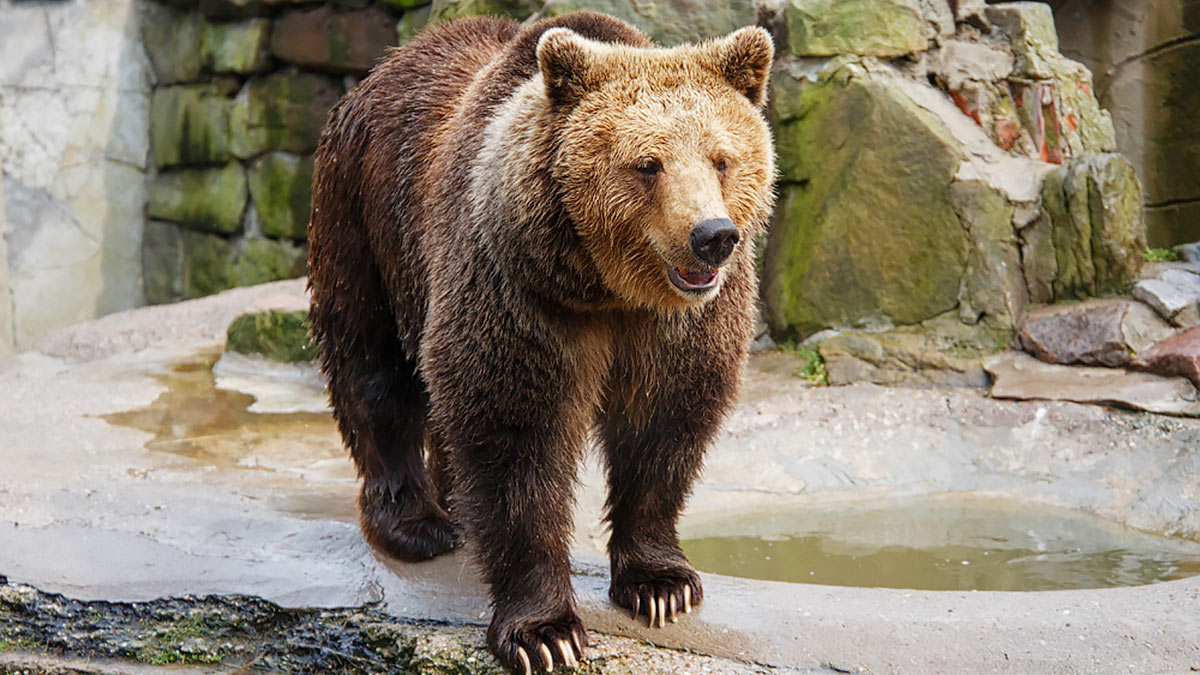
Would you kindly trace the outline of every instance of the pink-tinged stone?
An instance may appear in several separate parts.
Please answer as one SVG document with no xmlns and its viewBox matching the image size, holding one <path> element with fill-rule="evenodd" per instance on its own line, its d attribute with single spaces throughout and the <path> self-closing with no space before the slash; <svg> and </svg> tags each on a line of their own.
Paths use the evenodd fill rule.
<svg viewBox="0 0 1200 675">
<path fill-rule="evenodd" d="M 1131 355 L 1148 349 L 1173 334 L 1175 330 L 1146 306 L 1130 300 L 1109 300 L 1105 299 L 1072 304 L 1034 307 L 1029 308 L 1018 329 L 1018 334 L 1023 348 L 1041 360 L 1049 363 L 1093 365 L 1116 367 L 1129 363 Z"/>
<path fill-rule="evenodd" d="M 1200 384 L 1200 328 L 1194 328 L 1168 338 L 1137 358 L 1131 365 L 1135 369 L 1165 376 L 1181 376 L 1189 378 L 1194 383 Z"/>
<path fill-rule="evenodd" d="M 335 12 L 327 5 L 314 10 L 289 12 L 276 22 L 271 36 L 271 51 L 279 59 L 293 64 L 334 72 L 366 72 L 383 56 L 387 48 L 396 44 L 395 20 L 383 10 L 374 7 L 347 12 Z"/>
</svg>

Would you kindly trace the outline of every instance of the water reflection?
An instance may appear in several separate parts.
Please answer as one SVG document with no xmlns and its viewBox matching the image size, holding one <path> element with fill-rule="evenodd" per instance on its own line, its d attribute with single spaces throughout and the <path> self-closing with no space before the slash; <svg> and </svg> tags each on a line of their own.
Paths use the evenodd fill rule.
<svg viewBox="0 0 1200 675">
<path fill-rule="evenodd" d="M 694 564 L 701 570 L 749 578 L 833 585 L 943 590 L 1042 591 L 1139 585 L 1200 575 L 1200 543 L 1151 535 L 1076 511 L 1001 500 L 958 495 L 905 501 L 867 507 L 813 509 L 714 523 L 690 533 L 683 545 Z"/>
</svg>

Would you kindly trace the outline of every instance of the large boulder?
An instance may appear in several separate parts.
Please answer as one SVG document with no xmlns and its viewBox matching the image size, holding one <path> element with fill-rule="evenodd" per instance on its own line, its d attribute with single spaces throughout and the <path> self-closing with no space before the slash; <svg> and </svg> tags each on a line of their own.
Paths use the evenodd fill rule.
<svg viewBox="0 0 1200 675">
<path fill-rule="evenodd" d="M 1124 156 L 1113 154 L 1089 155 L 1074 159 L 1069 165 L 1056 169 L 1047 176 L 1043 191 L 1043 207 L 1051 223 L 1057 268 L 1054 286 L 1055 300 L 1089 297 L 1126 292 L 1138 277 L 1146 244 L 1146 234 L 1142 211 L 1142 192 L 1140 180 L 1130 162 Z"/>
<path fill-rule="evenodd" d="M 781 197 L 766 249 L 763 286 L 766 319 L 776 337 L 805 336 L 822 329 L 917 323 L 956 308 L 970 249 L 970 237 L 957 215 L 949 189 L 962 160 L 959 144 L 933 115 L 913 102 L 904 91 L 850 66 L 820 76 L 815 82 L 786 71 L 775 78 L 774 118 L 782 177 Z"/>
<path fill-rule="evenodd" d="M 890 57 L 924 51 L 931 36 L 923 9 L 917 0 L 788 0 L 784 12 L 790 51 L 796 56 L 814 57 L 850 54 Z"/>
</svg>

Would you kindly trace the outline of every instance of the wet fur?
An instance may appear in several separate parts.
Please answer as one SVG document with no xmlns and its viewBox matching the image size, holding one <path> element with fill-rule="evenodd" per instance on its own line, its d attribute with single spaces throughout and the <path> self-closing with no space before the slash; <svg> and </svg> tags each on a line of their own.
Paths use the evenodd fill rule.
<svg viewBox="0 0 1200 675">
<path fill-rule="evenodd" d="M 496 610 L 487 636 L 490 649 L 509 669 L 520 669 L 518 647 L 534 657 L 541 643 L 565 639 L 579 656 L 587 638 L 576 612 L 569 571 L 572 494 L 578 460 L 593 429 L 604 448 L 610 491 L 606 515 L 611 524 L 612 599 L 626 608 L 644 605 L 643 597 L 674 595 L 682 608 L 684 584 L 695 603 L 703 597 L 699 579 L 680 550 L 674 527 L 709 444 L 736 395 L 751 333 L 756 286 L 750 245 L 740 245 L 724 270 L 721 291 L 705 303 L 690 302 L 668 287 L 646 238 L 674 242 L 693 214 L 672 201 L 669 181 L 650 199 L 621 198 L 621 185 L 601 192 L 577 182 L 631 180 L 602 164 L 612 158 L 569 114 L 587 104 L 600 114 L 615 101 L 586 99 L 589 83 L 569 68 L 562 82 L 543 82 L 536 49 L 544 32 L 559 25 L 637 58 L 650 42 L 632 26 L 585 11 L 526 26 L 491 17 L 454 22 L 424 33 L 385 60 L 335 107 L 317 150 L 309 239 L 313 330 L 340 430 L 363 480 L 360 498 L 363 531 L 372 544 L 400 559 L 421 560 L 451 550 L 464 536 L 473 543 Z M 749 136 L 742 175 L 710 181 L 749 243 L 771 207 L 774 168 L 766 126 L 751 106 L 724 113 L 734 133 Z M 659 76 L 695 78 L 699 103 L 740 93 L 761 106 L 766 78 L 688 66 Z M 708 51 L 681 60 L 720 59 Z"/>
</svg>

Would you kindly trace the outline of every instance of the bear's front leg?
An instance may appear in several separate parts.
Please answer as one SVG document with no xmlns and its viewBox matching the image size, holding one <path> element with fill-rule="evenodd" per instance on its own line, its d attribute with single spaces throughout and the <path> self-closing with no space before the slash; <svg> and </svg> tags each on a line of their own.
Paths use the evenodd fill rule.
<svg viewBox="0 0 1200 675">
<path fill-rule="evenodd" d="M 504 310 L 490 312 L 470 329 L 461 325 L 472 317 L 462 313 L 447 317 L 444 324 L 434 324 L 426 339 L 423 364 L 430 389 L 434 422 L 448 452 L 453 479 L 452 507 L 456 520 L 470 542 L 490 591 L 494 609 L 487 635 L 488 649 L 512 672 L 550 671 L 554 666 L 577 666 L 588 640 L 578 614 L 571 584 L 569 552 L 572 529 L 573 483 L 600 385 L 584 381 L 586 373 L 597 369 L 579 365 L 571 337 L 531 321 L 516 321 Z"/>
<path fill-rule="evenodd" d="M 631 611 L 633 618 L 644 616 L 651 627 L 663 627 L 667 621 L 675 622 L 680 613 L 687 613 L 704 598 L 701 580 L 681 549 L 676 531 L 676 524 L 691 485 L 700 468 L 703 448 L 707 440 L 677 424 L 639 430 L 612 420 L 604 428 L 609 484 L 608 520 L 611 524 L 611 536 L 608 544 L 611 566 L 610 597 L 614 603 Z"/>
<path fill-rule="evenodd" d="M 703 595 L 701 580 L 680 547 L 675 525 L 702 466 L 704 453 L 736 395 L 746 352 L 740 333 L 732 329 L 721 335 L 705 328 L 713 324 L 736 328 L 742 323 L 713 311 L 722 321 L 710 318 L 699 325 L 630 332 L 618 348 L 600 424 L 609 489 L 606 517 L 611 524 L 609 547 L 611 570 L 610 598 L 614 603 L 631 611 L 634 618 L 645 617 L 651 627 L 662 627 L 701 602 Z"/>
</svg>

